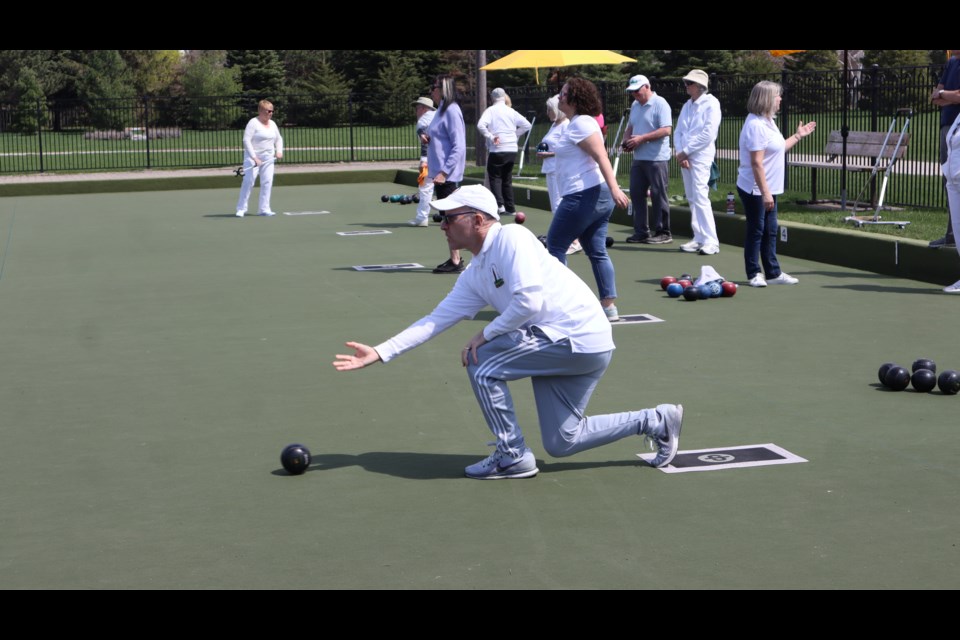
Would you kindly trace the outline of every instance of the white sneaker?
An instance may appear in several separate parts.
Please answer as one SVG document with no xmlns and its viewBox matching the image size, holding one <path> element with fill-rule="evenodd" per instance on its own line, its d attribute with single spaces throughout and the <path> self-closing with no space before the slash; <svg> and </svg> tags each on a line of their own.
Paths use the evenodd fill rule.
<svg viewBox="0 0 960 640">
<path fill-rule="evenodd" d="M 605 314 L 607 318 L 610 322 L 616 322 L 620 320 L 620 319 L 616 305 L 612 305 L 603 308 Z"/>
<path fill-rule="evenodd" d="M 678 450 L 679 439 L 682 427 L 683 417 L 683 405 L 662 404 L 655 407 L 663 420 L 663 431 L 654 440 L 658 453 L 650 463 L 654 467 L 660 468 L 665 466 L 673 460 Z"/>
<path fill-rule="evenodd" d="M 584 251 L 578 239 L 575 239 L 571 245 L 567 248 L 566 255 L 570 255 L 578 253 Z"/>
<path fill-rule="evenodd" d="M 684 252 L 691 253 L 696 253 L 700 250 L 703 245 L 695 241 L 691 241 L 680 245 L 679 249 Z"/>
<path fill-rule="evenodd" d="M 773 284 L 796 284 L 800 281 L 796 278 L 795 278 L 784 272 L 783 272 L 778 276 L 768 281 L 768 283 Z"/>
<path fill-rule="evenodd" d="M 943 288 L 943 292 L 948 293 L 960 293 L 960 281 L 953 284 Z"/>
<path fill-rule="evenodd" d="M 499 215 L 503 215 L 507 212 L 506 211 L 504 206 L 499 206 L 498 209 L 498 213 Z"/>
<path fill-rule="evenodd" d="M 534 477 L 538 472 L 535 456 L 529 448 L 525 448 L 523 452 L 519 458 L 513 458 L 498 450 L 483 460 L 465 468 L 465 475 L 470 478 L 483 480 L 494 479 L 516 479 Z"/>
<path fill-rule="evenodd" d="M 429 219 L 417 220 L 416 218 L 407 221 L 407 225 L 414 227 L 429 227 Z"/>
<path fill-rule="evenodd" d="M 767 287 L 767 282 L 762 274 L 759 273 L 753 277 L 749 282 L 749 286 L 756 287 Z"/>
<path fill-rule="evenodd" d="M 712 255 L 719 254 L 720 250 L 719 246 L 711 244 L 706 244 L 702 246 L 699 252 L 700 255 Z"/>
<path fill-rule="evenodd" d="M 263 211 L 258 214 L 259 216 L 263 216 L 268 217 L 277 215 L 274 213 L 276 212 L 269 211 Z"/>
<path fill-rule="evenodd" d="M 236 217 L 242 218 L 245 216 L 245 212 L 241 211 L 237 211 L 235 214 Z"/>
</svg>

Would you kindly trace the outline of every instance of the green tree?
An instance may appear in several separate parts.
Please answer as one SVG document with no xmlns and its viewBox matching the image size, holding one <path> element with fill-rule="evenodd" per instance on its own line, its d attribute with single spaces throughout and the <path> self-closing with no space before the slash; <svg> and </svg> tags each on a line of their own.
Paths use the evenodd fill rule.
<svg viewBox="0 0 960 640">
<path fill-rule="evenodd" d="M 297 81 L 289 87 L 292 95 L 288 96 L 286 111 L 288 121 L 301 125 L 329 127 L 345 123 L 348 117 L 348 105 L 350 86 L 341 74 L 322 58 L 316 58 L 312 67 L 304 66 L 299 70 Z"/>
<path fill-rule="evenodd" d="M 795 72 L 814 71 L 827 71 L 838 70 L 842 68 L 842 51 L 839 55 L 836 50 L 809 50 L 792 54 L 784 57 L 784 68 L 789 71 Z"/>
<path fill-rule="evenodd" d="M 783 68 L 784 64 L 782 58 L 776 58 L 770 54 L 768 50 L 751 50 L 744 52 L 740 59 L 741 69 L 742 73 L 749 74 L 766 75 L 779 74 Z"/>
<path fill-rule="evenodd" d="M 660 75 L 664 77 L 681 77 L 693 69 L 701 69 L 710 74 L 731 74 L 740 73 L 743 68 L 741 59 L 746 50 L 663 50 L 657 56 L 663 66 Z"/>
<path fill-rule="evenodd" d="M 174 86 L 181 68 L 181 56 L 178 50 L 121 50 L 120 53 L 130 70 L 130 76 L 137 94 L 154 96 L 169 93 Z"/>
<path fill-rule="evenodd" d="M 865 50 L 862 63 L 865 68 L 874 65 L 886 68 L 908 66 L 926 66 L 931 63 L 930 52 L 926 50 Z"/>
<path fill-rule="evenodd" d="M 36 74 L 30 67 L 23 67 L 13 88 L 17 99 L 17 105 L 11 126 L 11 130 L 27 135 L 36 135 L 40 127 L 46 125 L 47 113 L 44 94 Z"/>
<path fill-rule="evenodd" d="M 418 96 L 422 83 L 412 62 L 398 54 L 394 53 L 385 60 L 378 73 L 377 82 L 384 98 L 374 110 L 377 117 L 377 122 L 385 126 L 397 126 L 409 123 L 411 119 L 409 103 Z"/>
<path fill-rule="evenodd" d="M 228 115 L 221 121 L 222 96 L 235 96 L 241 93 L 242 87 L 239 79 L 240 71 L 237 67 L 229 68 L 225 66 L 226 52 L 221 50 L 206 50 L 192 53 L 188 58 L 182 71 L 181 82 L 184 94 L 188 99 L 188 120 L 194 127 L 203 129 L 226 127 L 243 116 L 239 105 L 232 101 Z"/>
<path fill-rule="evenodd" d="M 77 82 L 78 97 L 85 101 L 89 110 L 91 122 L 97 128 L 113 130 L 120 130 L 136 121 L 132 99 L 136 96 L 128 67 L 117 50 L 95 50 L 89 52 L 84 58 Z"/>
<path fill-rule="evenodd" d="M 433 77 L 440 73 L 461 73 L 464 69 L 452 68 L 448 57 L 446 63 L 441 55 L 450 53 L 434 50 L 333 50 L 330 56 L 331 65 L 349 81 L 354 90 L 360 93 L 379 93 L 384 89 L 379 85 L 381 69 L 391 60 L 400 59 L 408 63 L 417 88 L 417 93 L 423 92 L 429 87 Z M 470 64 L 465 57 L 457 59 L 463 64 Z"/>
<path fill-rule="evenodd" d="M 228 50 L 226 57 L 226 67 L 239 69 L 240 79 L 243 96 L 249 100 L 258 101 L 262 99 L 276 99 L 285 93 L 284 70 L 278 51 L 274 50 Z"/>
</svg>

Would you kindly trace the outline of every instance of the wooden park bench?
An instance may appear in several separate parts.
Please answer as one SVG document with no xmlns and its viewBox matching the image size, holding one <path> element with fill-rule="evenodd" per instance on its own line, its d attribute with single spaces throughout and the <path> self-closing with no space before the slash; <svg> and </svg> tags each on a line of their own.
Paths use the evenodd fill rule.
<svg viewBox="0 0 960 640">
<path fill-rule="evenodd" d="M 879 164 L 878 173 L 884 173 L 894 160 L 899 160 L 906 152 L 911 134 L 903 133 L 900 145 L 897 148 L 898 133 L 893 130 L 884 148 L 884 142 L 888 135 L 887 131 L 873 132 L 849 131 L 847 141 L 847 171 L 851 173 L 871 173 L 875 164 Z M 842 170 L 841 162 L 843 147 L 841 132 L 838 130 L 830 132 L 824 151 L 827 161 L 788 160 L 788 166 L 799 167 L 807 167 L 811 169 L 811 200 L 805 204 L 814 204 L 828 202 L 817 198 L 818 174 L 819 169 Z M 875 183 L 871 188 L 871 204 L 877 207 Z M 864 158 L 870 162 L 864 164 Z M 893 157 L 896 149 L 896 158 Z"/>
</svg>

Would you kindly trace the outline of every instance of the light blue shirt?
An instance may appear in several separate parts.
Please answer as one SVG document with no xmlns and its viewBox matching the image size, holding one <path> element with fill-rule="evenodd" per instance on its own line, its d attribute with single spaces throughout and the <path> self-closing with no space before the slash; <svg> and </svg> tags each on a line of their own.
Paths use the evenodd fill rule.
<svg viewBox="0 0 960 640">
<path fill-rule="evenodd" d="M 632 129 L 632 135 L 642 135 L 664 127 L 672 127 L 672 116 L 669 104 L 654 92 L 645 105 L 641 105 L 636 99 L 631 106 L 629 123 Z M 671 154 L 669 136 L 664 137 L 649 143 L 642 144 L 633 151 L 633 161 L 669 161 Z"/>
</svg>

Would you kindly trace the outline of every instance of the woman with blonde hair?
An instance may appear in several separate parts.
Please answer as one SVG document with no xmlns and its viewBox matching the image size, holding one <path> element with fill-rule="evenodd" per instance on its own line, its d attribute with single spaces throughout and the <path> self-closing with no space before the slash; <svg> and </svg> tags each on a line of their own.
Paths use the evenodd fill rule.
<svg viewBox="0 0 960 640">
<path fill-rule="evenodd" d="M 243 140 L 244 159 L 243 168 L 243 181 L 235 213 L 236 217 L 245 217 L 249 198 L 258 175 L 260 179 L 260 190 L 258 216 L 271 216 L 275 215 L 270 206 L 275 161 L 283 158 L 283 140 L 278 127 L 273 121 L 274 106 L 269 100 L 260 100 L 258 107 L 258 116 L 249 121 L 244 131 Z"/>
<path fill-rule="evenodd" d="M 816 122 L 799 123 L 795 133 L 785 139 L 773 120 L 781 105 L 782 86 L 775 82 L 761 81 L 753 87 L 747 103 L 748 114 L 739 138 L 739 153 L 740 163 L 737 182 L 737 189 L 745 211 L 747 222 L 744 249 L 745 271 L 751 287 L 765 287 L 769 284 L 797 284 L 798 280 L 781 270 L 776 254 L 777 228 L 777 196 L 784 193 L 785 153 L 803 138 L 814 132 Z"/>
</svg>

